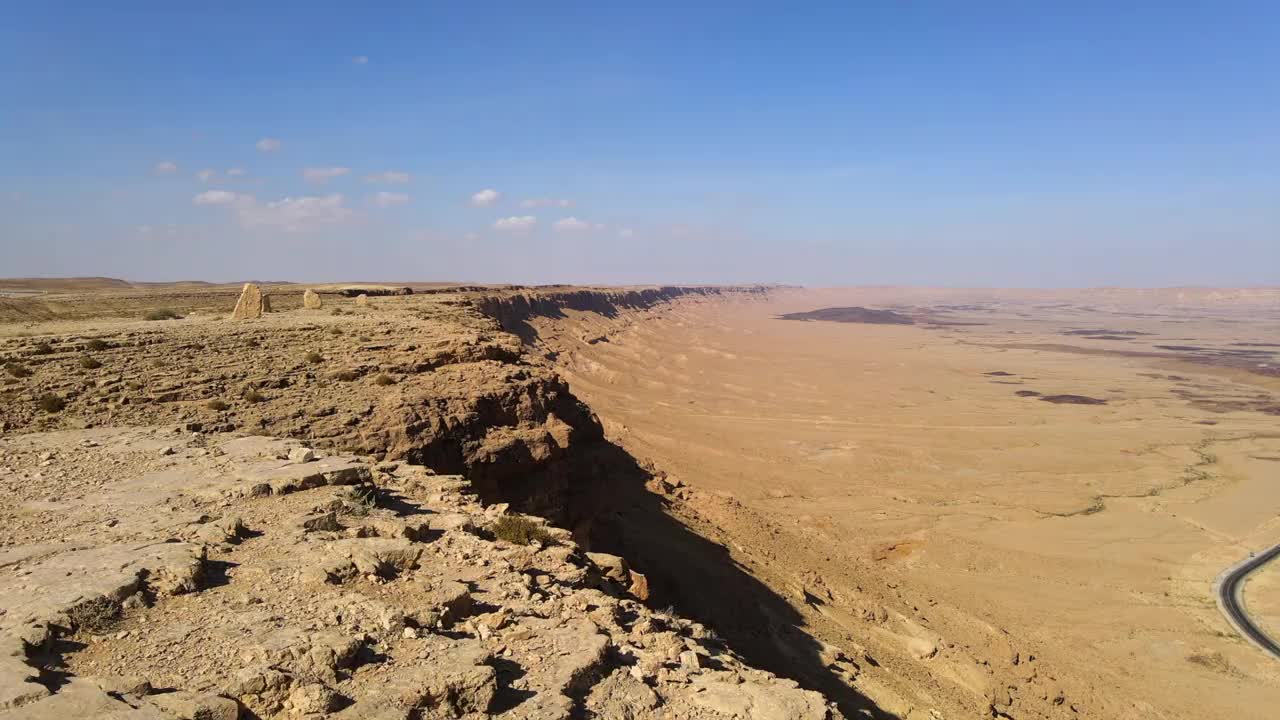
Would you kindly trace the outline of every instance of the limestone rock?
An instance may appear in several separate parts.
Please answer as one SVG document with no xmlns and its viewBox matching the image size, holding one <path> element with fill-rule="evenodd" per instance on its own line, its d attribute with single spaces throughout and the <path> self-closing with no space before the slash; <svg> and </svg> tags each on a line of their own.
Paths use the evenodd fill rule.
<svg viewBox="0 0 1280 720">
<path fill-rule="evenodd" d="M 322 301 L 320 295 L 313 290 L 309 288 L 305 290 L 303 297 L 303 306 L 307 309 L 320 309 L 322 306 Z"/>
<path fill-rule="evenodd" d="M 234 700 L 210 694 L 203 694 L 185 691 L 149 696 L 149 701 L 172 716 L 181 720 L 236 720 L 239 715 L 239 706 Z"/>
<path fill-rule="evenodd" d="M 241 294 L 231 316 L 232 320 L 242 320 L 259 318 L 270 311 L 270 303 L 268 298 L 256 284 L 246 283 L 243 287 Z"/>
</svg>

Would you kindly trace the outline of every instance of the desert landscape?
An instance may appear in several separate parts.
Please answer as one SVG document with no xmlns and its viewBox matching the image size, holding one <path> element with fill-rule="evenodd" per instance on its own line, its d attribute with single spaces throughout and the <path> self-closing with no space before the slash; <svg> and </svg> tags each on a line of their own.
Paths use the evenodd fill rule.
<svg viewBox="0 0 1280 720">
<path fill-rule="evenodd" d="M 11 3 L 1 24 L 0 217 L 0 720 L 1269 720 L 1280 715 L 1280 129 L 1280 3 L 876 3 L 107 3 Z"/>
<path fill-rule="evenodd" d="M 1280 542 L 1280 304 L 1278 291 L 971 291 L 906 288 L 805 289 L 785 286 L 600 288 L 416 285 L 146 285 L 0 281 L 0 354 L 5 366 L 0 445 L 3 668 L 0 715 L 19 717 L 494 717 L 1264 718 L 1280 695 L 1277 663 L 1233 628 L 1215 602 L 1215 580 L 1229 567 Z M 1247 577 L 1241 595 L 1248 615 L 1268 634 L 1280 628 L 1280 573 L 1269 563 Z"/>
</svg>

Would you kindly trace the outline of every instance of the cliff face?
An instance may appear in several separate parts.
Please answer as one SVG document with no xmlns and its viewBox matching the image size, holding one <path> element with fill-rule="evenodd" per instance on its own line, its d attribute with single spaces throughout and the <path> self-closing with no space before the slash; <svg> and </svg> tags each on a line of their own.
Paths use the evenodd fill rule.
<svg viewBox="0 0 1280 720">
<path fill-rule="evenodd" d="M 483 314 L 497 321 L 504 330 L 515 333 L 528 342 L 535 334 L 528 323 L 533 317 L 551 318 L 564 317 L 564 310 L 591 312 L 607 317 L 614 317 L 624 310 L 641 310 L 653 308 L 659 304 L 686 297 L 711 297 L 728 295 L 763 296 L 769 292 L 768 286 L 660 286 L 629 289 L 548 289 L 482 296 L 475 299 L 475 306 Z"/>
<path fill-rule="evenodd" d="M 824 649 L 804 635 L 786 636 L 787 656 L 752 640 L 752 635 L 796 624 L 776 595 L 736 565 L 723 549 L 665 514 L 664 500 L 644 487 L 652 473 L 604 436 L 599 420 L 570 390 L 565 381 L 503 328 L 520 332 L 530 319 L 578 310 L 614 315 L 626 309 L 655 308 L 671 299 L 713 297 L 730 291 L 725 288 L 653 288 L 623 291 L 532 291 L 517 295 L 469 297 L 441 294 L 372 298 L 368 306 L 337 300 L 323 311 L 277 312 L 239 323 L 208 315 L 167 323 L 123 322 L 97 324 L 89 332 L 0 339 L 0 358 L 21 364 L 24 375 L 1 389 L 0 425 L 10 436 L 40 431 L 165 425 L 182 429 L 173 439 L 235 432 L 290 438 L 327 454 L 352 453 L 426 472 L 453 474 L 498 514 L 506 503 L 569 528 L 585 549 L 634 548 L 656 572 L 635 590 L 661 608 L 701 594 L 699 617 L 718 626 L 723 620 L 727 641 L 809 687 L 826 691 Z M 727 709 L 728 714 L 766 713 L 767 694 L 796 689 L 784 684 Z M 380 499 L 406 513 L 415 513 L 407 487 Z M 845 690 L 831 697 L 847 711 L 867 707 Z M 40 398 L 54 394 L 66 404 L 61 412 L 41 411 Z M 651 667 L 656 674 L 679 670 L 670 658 Z M 389 526 L 387 532 L 429 537 L 421 528 L 409 532 Z M 459 568 L 485 557 L 484 553 L 461 557 Z M 80 360 L 88 354 L 102 365 L 87 369 Z M 814 718 L 826 715 L 826 708 L 817 700 Z M 55 494 L 53 485 L 41 486 L 46 496 Z M 320 518 L 314 528 L 332 526 Z"/>
</svg>

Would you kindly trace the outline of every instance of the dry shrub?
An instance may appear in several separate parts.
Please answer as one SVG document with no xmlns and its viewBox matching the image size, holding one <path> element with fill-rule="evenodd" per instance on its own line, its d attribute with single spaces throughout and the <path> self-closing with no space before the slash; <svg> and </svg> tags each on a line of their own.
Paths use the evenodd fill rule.
<svg viewBox="0 0 1280 720">
<path fill-rule="evenodd" d="M 34 373 L 28 368 L 26 366 L 16 362 L 7 362 L 4 366 L 5 371 L 10 375 L 16 378 L 25 378 L 30 376 Z"/>
<path fill-rule="evenodd" d="M 348 382 L 356 380 L 359 376 L 355 371 L 349 370 L 343 370 L 334 374 L 332 377 L 339 381 Z"/>
<path fill-rule="evenodd" d="M 87 356 L 82 356 L 79 361 L 79 365 L 84 369 L 90 370 L 102 367 L 102 363 L 94 358 Z"/>
<path fill-rule="evenodd" d="M 222 412 L 227 410 L 229 406 L 225 401 L 218 399 L 214 399 L 206 402 L 206 407 L 211 410 L 217 412 Z"/>
<path fill-rule="evenodd" d="M 267 398 L 255 389 L 251 388 L 247 388 L 242 394 L 242 399 L 247 402 L 255 404 L 257 403 L 264 402 Z"/>
<path fill-rule="evenodd" d="M 392 378 L 384 373 L 377 376 L 374 381 L 377 386 L 389 386 L 395 384 L 396 381 Z"/>
<path fill-rule="evenodd" d="M 520 545 L 527 545 L 535 541 L 545 545 L 553 543 L 553 537 L 540 525 L 524 517 L 508 515 L 502 517 L 491 526 L 490 530 L 497 539 Z"/>
<path fill-rule="evenodd" d="M 144 319 L 150 321 L 159 321 L 177 319 L 183 318 L 178 312 L 168 308 L 161 308 L 149 311 L 144 315 Z"/>
<path fill-rule="evenodd" d="M 106 342 L 100 339 L 95 338 L 86 343 L 86 349 L 92 351 L 100 351 L 108 349 L 111 346 Z"/>
<path fill-rule="evenodd" d="M 319 352 L 315 351 L 309 351 L 305 356 L 305 360 L 309 363 L 313 364 L 317 364 L 323 361 L 323 357 Z"/>
<path fill-rule="evenodd" d="M 39 356 L 53 354 L 55 351 L 53 347 L 47 342 L 40 342 L 33 347 L 31 354 Z"/>
<path fill-rule="evenodd" d="M 37 404 L 40 409 L 48 413 L 57 413 L 62 411 L 66 406 L 66 401 L 61 397 L 53 393 L 46 393 L 37 400 Z"/>
<path fill-rule="evenodd" d="M 104 596 L 100 596 L 74 606 L 68 612 L 68 619 L 71 627 L 74 631 L 100 634 L 111 628 L 118 621 L 120 613 L 120 606 L 109 598 Z"/>
</svg>

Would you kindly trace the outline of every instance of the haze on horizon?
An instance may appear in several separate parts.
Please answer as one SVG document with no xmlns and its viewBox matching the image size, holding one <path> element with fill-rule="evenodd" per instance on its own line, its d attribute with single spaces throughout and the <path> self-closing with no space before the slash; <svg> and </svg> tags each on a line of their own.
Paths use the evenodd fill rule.
<svg viewBox="0 0 1280 720">
<path fill-rule="evenodd" d="M 829 5 L 644 3 L 625 8 L 583 3 L 317 5 L 297 2 L 193 4 L 148 2 L 117 4 L 74 2 L 11 3 L 0 33 L 0 276 L 103 275 L 141 280 L 266 278 L 307 281 L 377 278 L 537 283 L 782 282 L 814 285 L 939 284 L 956 286 L 1275 285 L 1280 249 L 1280 7 L 1266 2 L 1029 4 L 1008 2 Z"/>
</svg>

